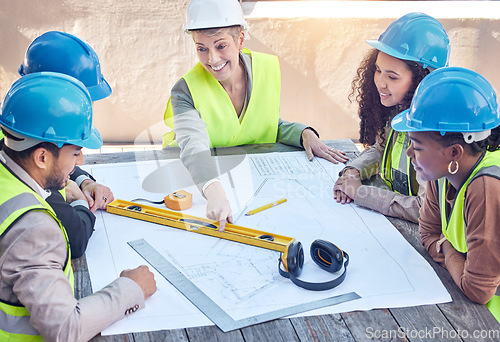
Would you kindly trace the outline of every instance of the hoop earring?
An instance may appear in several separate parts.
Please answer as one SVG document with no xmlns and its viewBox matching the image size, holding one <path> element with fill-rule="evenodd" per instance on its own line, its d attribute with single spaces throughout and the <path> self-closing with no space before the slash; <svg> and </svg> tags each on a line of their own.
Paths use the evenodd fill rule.
<svg viewBox="0 0 500 342">
<path fill-rule="evenodd" d="M 448 172 L 453 175 L 457 173 L 459 169 L 459 165 L 457 161 L 451 161 L 448 166 Z M 452 164 L 455 163 L 456 165 L 456 167 L 454 171 L 451 170 Z"/>
</svg>

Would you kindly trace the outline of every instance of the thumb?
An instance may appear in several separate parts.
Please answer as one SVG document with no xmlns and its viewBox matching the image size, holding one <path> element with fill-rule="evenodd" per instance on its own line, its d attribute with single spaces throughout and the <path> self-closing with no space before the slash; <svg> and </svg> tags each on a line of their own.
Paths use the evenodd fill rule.
<svg viewBox="0 0 500 342">
<path fill-rule="evenodd" d="M 94 208 L 94 200 L 91 195 L 88 191 L 83 191 L 83 193 L 88 203 L 90 209 L 93 213 L 95 212 L 97 208 Z"/>
<path fill-rule="evenodd" d="M 84 194 L 89 205 L 89 207 L 92 207 L 94 204 L 94 200 L 91 195 L 88 191 L 83 191 Z"/>
<path fill-rule="evenodd" d="M 312 148 L 309 146 L 308 145 L 305 149 L 305 151 L 307 155 L 309 161 L 312 161 L 314 157 L 314 155 L 312 151 Z"/>
</svg>

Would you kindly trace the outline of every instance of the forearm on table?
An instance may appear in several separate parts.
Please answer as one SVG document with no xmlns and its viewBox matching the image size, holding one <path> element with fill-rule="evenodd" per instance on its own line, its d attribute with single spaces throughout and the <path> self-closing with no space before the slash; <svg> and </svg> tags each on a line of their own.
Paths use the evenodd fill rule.
<svg viewBox="0 0 500 342">
<path fill-rule="evenodd" d="M 462 286 L 462 278 L 464 275 L 464 269 L 466 260 L 465 255 L 459 252 L 453 248 L 449 242 L 445 242 L 442 247 L 445 252 L 444 263 L 446 268 L 450 274 L 454 281 L 461 289 L 465 294 L 465 292 Z"/>
<path fill-rule="evenodd" d="M 437 253 L 437 243 L 441 236 L 441 228 L 433 230 L 430 230 L 422 227 L 422 223 L 419 226 L 419 231 L 420 237 L 422 244 L 428 253 L 432 258 L 432 259 L 441 264 L 444 264 L 445 261 L 443 253 Z"/>
<path fill-rule="evenodd" d="M 442 226 L 440 212 L 435 185 L 434 182 L 428 182 L 425 187 L 426 187 L 420 212 L 419 223 L 419 233 L 422 244 L 433 259 L 437 262 L 444 263 L 444 253 L 437 253 L 436 244 L 441 237 L 442 233 Z"/>
<path fill-rule="evenodd" d="M 145 307 L 144 293 L 140 286 L 131 279 L 124 277 L 119 277 L 109 285 L 91 295 L 79 300 L 75 313 L 79 312 L 78 316 L 75 315 L 70 318 L 75 320 L 74 324 L 78 323 L 82 332 L 81 340 L 87 341 L 113 323 L 128 316 L 134 312 Z"/>
<path fill-rule="evenodd" d="M 495 276 L 487 277 L 476 272 L 479 270 L 473 270 L 471 266 L 467 260 L 465 255 L 455 250 L 450 244 L 449 250 L 446 251 L 445 258 L 445 265 L 455 283 L 468 298 L 472 301 L 481 304 L 485 304 L 490 300 L 497 290 L 497 280 Z"/>
<path fill-rule="evenodd" d="M 350 161 L 346 164 L 346 168 L 354 168 L 360 172 L 361 180 L 367 179 L 374 175 L 379 173 L 380 169 L 383 152 L 381 152 L 379 146 L 374 145 L 367 148 L 356 158 Z"/>
<path fill-rule="evenodd" d="M 417 196 L 405 196 L 392 191 L 372 186 L 362 185 L 357 191 L 354 201 L 355 204 L 371 209 L 381 213 L 387 216 L 398 217 L 418 224 L 419 211 L 421 204 L 421 198 Z"/>
</svg>

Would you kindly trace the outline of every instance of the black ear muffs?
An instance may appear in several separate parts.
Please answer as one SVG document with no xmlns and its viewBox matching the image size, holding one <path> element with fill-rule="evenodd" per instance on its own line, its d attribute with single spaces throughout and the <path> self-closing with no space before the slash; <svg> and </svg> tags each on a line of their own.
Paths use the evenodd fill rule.
<svg viewBox="0 0 500 342">
<path fill-rule="evenodd" d="M 309 290 L 320 291 L 331 289 L 341 284 L 345 279 L 347 267 L 349 263 L 349 255 L 332 243 L 327 241 L 318 239 L 311 244 L 310 251 L 313 261 L 321 268 L 330 273 L 334 273 L 344 268 L 343 273 L 338 277 L 330 281 L 321 283 L 316 283 L 306 282 L 296 278 L 300 275 L 304 261 L 304 256 L 302 246 L 300 242 L 294 242 L 288 247 L 286 252 L 280 256 L 278 268 L 280 275 L 289 279 L 298 286 Z M 284 270 L 282 269 L 281 264 L 283 264 Z"/>
<path fill-rule="evenodd" d="M 286 252 L 280 256 L 280 263 L 282 262 L 286 271 L 294 276 L 299 276 L 302 270 L 303 265 L 304 261 L 304 254 L 301 242 L 292 242 L 288 247 Z"/>
<path fill-rule="evenodd" d="M 311 256 L 318 266 L 328 272 L 334 273 L 340 270 L 342 266 L 347 267 L 349 262 L 349 258 L 347 254 L 335 245 L 333 243 L 323 240 L 318 239 L 311 244 L 310 251 Z M 344 258 L 346 259 L 344 264 Z"/>
</svg>

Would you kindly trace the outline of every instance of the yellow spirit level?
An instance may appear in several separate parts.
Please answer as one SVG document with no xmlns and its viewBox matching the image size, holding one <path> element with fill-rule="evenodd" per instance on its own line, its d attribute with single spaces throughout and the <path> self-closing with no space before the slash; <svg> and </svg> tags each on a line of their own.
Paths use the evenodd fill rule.
<svg viewBox="0 0 500 342">
<path fill-rule="evenodd" d="M 293 238 L 244 227 L 229 223 L 227 223 L 223 232 L 218 231 L 218 221 L 208 219 L 141 204 L 117 199 L 107 205 L 107 212 L 132 218 L 160 224 L 193 232 L 229 240 L 285 253 L 289 245 L 296 240 Z"/>
</svg>

